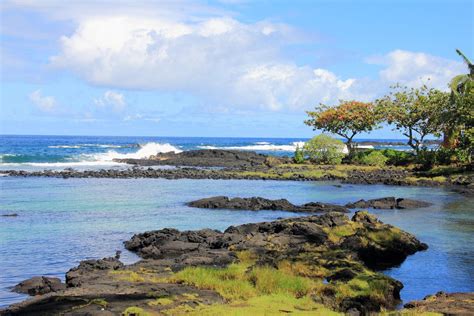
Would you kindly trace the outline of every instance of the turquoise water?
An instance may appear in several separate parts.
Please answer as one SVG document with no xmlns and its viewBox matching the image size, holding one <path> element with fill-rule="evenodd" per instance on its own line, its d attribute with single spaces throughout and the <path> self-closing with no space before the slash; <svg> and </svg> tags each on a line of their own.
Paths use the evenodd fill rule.
<svg viewBox="0 0 474 316">
<path fill-rule="evenodd" d="M 22 300 L 24 296 L 9 292 L 9 287 L 24 279 L 37 275 L 46 275 L 64 277 L 64 273 L 81 260 L 114 255 L 116 250 L 123 250 L 122 242 L 136 233 L 166 227 L 174 227 L 180 229 L 198 229 L 208 227 L 222 230 L 231 225 L 269 220 L 296 215 L 288 212 L 205 210 L 189 208 L 184 204 L 191 200 L 213 195 L 246 196 L 262 196 L 268 198 L 286 198 L 295 204 L 313 201 L 333 202 L 342 204 L 362 198 L 393 196 L 422 199 L 435 204 L 430 208 L 414 210 L 397 210 L 375 211 L 383 221 L 396 225 L 414 234 L 431 247 L 428 251 L 415 254 L 399 267 L 385 272 L 404 283 L 402 294 L 404 300 L 418 299 L 428 294 L 440 291 L 474 291 L 474 217 L 472 213 L 473 200 L 438 188 L 406 187 L 393 187 L 381 185 L 343 185 L 340 189 L 330 182 L 249 181 L 241 180 L 175 180 L 153 179 L 60 179 L 0 177 L 0 214 L 19 213 L 19 217 L 0 217 L 0 307 Z M 132 262 L 138 258 L 125 250 L 122 257 L 125 262 Z"/>
</svg>

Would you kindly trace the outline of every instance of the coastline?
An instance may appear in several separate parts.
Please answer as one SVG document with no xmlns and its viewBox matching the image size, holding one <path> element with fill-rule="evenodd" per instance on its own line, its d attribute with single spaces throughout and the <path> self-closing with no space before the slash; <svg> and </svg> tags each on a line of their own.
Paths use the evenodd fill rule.
<svg viewBox="0 0 474 316">
<path fill-rule="evenodd" d="M 265 165 L 235 168 L 208 168 L 208 166 L 198 167 L 182 167 L 168 168 L 136 167 L 122 170 L 112 169 L 106 169 L 79 171 L 71 169 L 58 171 L 49 170 L 37 171 L 7 170 L 0 172 L 6 176 L 25 177 L 87 178 L 115 178 L 119 179 L 142 178 L 162 178 L 170 180 L 183 179 L 246 180 L 308 181 L 322 181 L 335 180 L 350 184 L 381 184 L 403 186 L 442 186 L 460 193 L 472 195 L 474 191 L 473 179 L 474 175 L 470 173 L 439 176 L 430 176 L 422 175 L 410 169 L 401 167 L 373 167 L 354 165 L 313 165 L 280 164 L 273 166 Z M 148 166 L 147 159 L 144 166 Z"/>
</svg>

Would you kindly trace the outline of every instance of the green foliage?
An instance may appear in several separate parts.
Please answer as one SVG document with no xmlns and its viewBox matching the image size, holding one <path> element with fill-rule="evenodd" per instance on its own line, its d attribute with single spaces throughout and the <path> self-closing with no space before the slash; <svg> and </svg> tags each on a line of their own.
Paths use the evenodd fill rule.
<svg viewBox="0 0 474 316">
<path fill-rule="evenodd" d="M 303 150 L 297 145 L 294 155 L 294 162 L 298 164 L 304 163 L 305 159 Z"/>
<path fill-rule="evenodd" d="M 408 145 L 414 149 L 417 154 L 423 147 L 423 141 L 426 136 L 432 134 L 438 135 L 442 129 L 442 124 L 440 120 L 440 112 L 449 105 L 449 94 L 441 91 L 423 86 L 420 88 L 409 88 L 396 85 L 390 93 L 381 99 L 376 101 L 377 106 L 377 110 L 386 119 L 389 124 L 393 124 L 402 134 L 408 138 Z"/>
<path fill-rule="evenodd" d="M 404 151 L 400 151 L 391 149 L 384 149 L 380 151 L 382 152 L 384 156 L 388 158 L 387 163 L 388 165 L 403 166 L 407 165 L 413 162 L 414 158 L 414 156 L 412 153 Z"/>
<path fill-rule="evenodd" d="M 329 106 L 321 104 L 313 111 L 308 111 L 307 113 L 310 118 L 304 122 L 315 130 L 319 129 L 328 132 L 336 134 L 346 139 L 346 144 L 349 151 L 349 155 L 352 155 L 353 151 L 352 141 L 355 136 L 362 132 L 368 132 L 377 127 L 381 120 L 381 117 L 372 103 L 367 103 L 355 101 L 345 101 L 341 100 L 337 106 Z"/>
<path fill-rule="evenodd" d="M 345 154 L 343 153 L 344 145 L 342 141 L 333 138 L 325 134 L 321 134 L 312 138 L 311 140 L 305 143 L 304 147 L 304 151 L 305 155 L 309 157 L 310 161 L 321 164 L 340 164 Z"/>
<path fill-rule="evenodd" d="M 363 165 L 376 166 L 385 166 L 389 158 L 386 157 L 382 152 L 378 151 L 372 151 L 366 155 L 362 156 L 357 162 Z"/>
</svg>

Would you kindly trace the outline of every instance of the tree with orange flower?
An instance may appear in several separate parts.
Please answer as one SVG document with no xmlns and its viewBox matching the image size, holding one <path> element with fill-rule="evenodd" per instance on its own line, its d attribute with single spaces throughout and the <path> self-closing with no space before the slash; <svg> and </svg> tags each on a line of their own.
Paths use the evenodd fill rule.
<svg viewBox="0 0 474 316">
<path fill-rule="evenodd" d="M 322 104 L 316 107 L 315 111 L 308 111 L 307 113 L 310 118 L 304 122 L 315 130 L 321 130 L 336 134 L 344 138 L 350 156 L 354 153 L 354 148 L 353 140 L 356 135 L 364 132 L 368 132 L 377 127 L 381 120 L 380 117 L 372 103 L 368 103 L 356 101 L 344 101 L 342 99 L 338 105 L 332 107 Z"/>
</svg>

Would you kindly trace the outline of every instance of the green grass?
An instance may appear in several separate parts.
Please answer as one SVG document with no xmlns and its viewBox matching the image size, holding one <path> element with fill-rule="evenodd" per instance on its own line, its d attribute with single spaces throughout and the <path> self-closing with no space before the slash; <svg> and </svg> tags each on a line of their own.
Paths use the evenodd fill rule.
<svg viewBox="0 0 474 316">
<path fill-rule="evenodd" d="M 169 282 L 179 283 L 183 283 L 195 286 L 201 289 L 207 289 L 216 291 L 223 297 L 229 301 L 243 300 L 247 300 L 253 297 L 272 294 L 286 294 L 295 297 L 301 297 L 311 293 L 320 287 L 321 282 L 308 278 L 294 274 L 288 269 L 280 270 L 275 268 L 264 266 L 253 266 L 255 260 L 248 251 L 238 253 L 239 263 L 233 263 L 224 268 L 204 267 L 188 267 L 178 272 L 169 278 Z"/>
<path fill-rule="evenodd" d="M 216 291 L 223 297 L 229 300 L 246 299 L 256 295 L 255 289 L 245 276 L 245 270 L 247 267 L 243 264 L 234 263 L 225 268 L 193 267 L 186 268 L 178 272 L 170 278 L 170 282 L 183 283 L 196 286 L 201 289 L 207 289 Z"/>
<path fill-rule="evenodd" d="M 347 297 L 370 297 L 374 299 L 378 299 L 383 300 L 385 297 L 388 290 L 389 290 L 390 282 L 388 278 L 382 275 L 376 274 L 367 270 L 364 271 L 351 280 L 347 282 L 338 282 L 335 284 L 336 290 L 336 297 L 341 300 Z"/>
<path fill-rule="evenodd" d="M 163 306 L 172 304 L 175 301 L 171 298 L 167 297 L 160 297 L 162 298 L 158 298 L 148 303 L 149 306 Z"/>
<path fill-rule="evenodd" d="M 348 224 L 325 229 L 325 230 L 328 235 L 329 240 L 335 243 L 338 243 L 343 237 L 347 237 L 356 234 L 357 224 L 353 222 L 348 223 Z"/>
<path fill-rule="evenodd" d="M 213 316 L 224 315 L 228 316 L 269 315 L 290 315 L 299 316 L 308 315 L 323 316 L 344 315 L 330 310 L 321 305 L 316 303 L 310 297 L 297 298 L 283 294 L 272 294 L 251 298 L 244 302 L 236 302 L 228 304 L 201 305 L 193 309 L 188 306 L 183 306 L 164 312 L 169 315 L 184 315 L 197 316 L 195 315 Z"/>
<path fill-rule="evenodd" d="M 150 316 L 151 314 L 143 309 L 135 306 L 131 307 L 129 307 L 121 314 L 124 316 Z"/>
<path fill-rule="evenodd" d="M 277 269 L 268 267 L 255 267 L 250 273 L 249 280 L 253 283 L 258 294 L 263 295 L 280 293 L 283 294 L 288 294 L 298 298 L 310 294 L 313 290 L 317 288 L 317 284 L 313 280 L 299 276 L 291 275 Z"/>
</svg>

